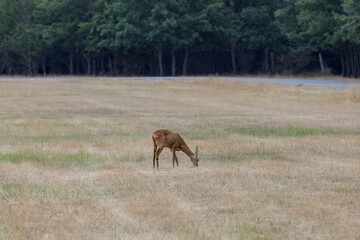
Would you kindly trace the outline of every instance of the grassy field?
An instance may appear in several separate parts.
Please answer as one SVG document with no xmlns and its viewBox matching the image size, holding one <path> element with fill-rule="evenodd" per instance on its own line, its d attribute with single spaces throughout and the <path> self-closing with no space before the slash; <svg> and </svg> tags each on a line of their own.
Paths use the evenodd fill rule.
<svg viewBox="0 0 360 240">
<path fill-rule="evenodd" d="M 310 88 L 224 81 L 175 81 L 171 82 L 117 81 L 102 79 L 79 79 L 68 82 L 0 82 L 0 240 L 5 239 L 360 239 L 360 92 L 359 88 L 341 89 Z M 171 152 L 167 150 L 160 155 L 160 171 L 151 169 L 153 145 L 150 134 L 158 128 L 167 128 L 180 133 L 192 149 L 199 145 L 199 167 L 195 169 L 187 156 L 179 152 L 179 167 L 172 168 Z"/>
</svg>

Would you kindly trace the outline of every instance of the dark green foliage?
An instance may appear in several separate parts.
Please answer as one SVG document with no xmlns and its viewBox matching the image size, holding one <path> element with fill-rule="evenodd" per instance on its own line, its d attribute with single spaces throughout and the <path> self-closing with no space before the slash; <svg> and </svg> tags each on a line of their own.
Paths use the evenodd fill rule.
<svg viewBox="0 0 360 240">
<path fill-rule="evenodd" d="M 258 0 L 251 1 L 237 0 L 161 0 L 157 1 L 141 0 L 127 1 L 119 0 L 0 0 L 0 74 L 21 74 L 25 75 L 44 74 L 130 75 L 173 75 L 231 73 L 302 73 L 308 71 L 324 71 L 324 67 L 336 74 L 352 77 L 360 77 L 360 6 L 356 0 Z M 320 58 L 325 62 L 320 66 Z"/>
</svg>

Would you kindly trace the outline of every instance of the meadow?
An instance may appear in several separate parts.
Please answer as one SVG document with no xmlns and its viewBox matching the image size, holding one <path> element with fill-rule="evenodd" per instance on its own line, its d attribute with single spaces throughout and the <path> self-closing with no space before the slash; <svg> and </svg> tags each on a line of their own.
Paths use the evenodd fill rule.
<svg viewBox="0 0 360 240">
<path fill-rule="evenodd" d="M 353 87 L 348 89 L 284 86 L 260 83 L 246 83 L 214 80 L 202 81 L 133 81 L 102 78 L 79 78 L 66 81 L 44 82 L 0 81 L 0 239 L 239 239 L 360 239 L 360 89 Z M 164 150 L 159 159 L 160 170 L 152 170 L 153 145 L 150 133 L 159 128 L 166 128 L 180 133 L 193 151 L 199 145 L 199 167 L 195 169 L 185 153 L 178 152 L 179 167 L 173 168 L 170 151 Z"/>
</svg>

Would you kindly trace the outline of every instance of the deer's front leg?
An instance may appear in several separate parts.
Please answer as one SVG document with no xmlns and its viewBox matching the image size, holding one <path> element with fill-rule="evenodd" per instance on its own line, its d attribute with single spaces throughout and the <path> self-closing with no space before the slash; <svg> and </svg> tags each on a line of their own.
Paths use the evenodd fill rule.
<svg viewBox="0 0 360 240">
<path fill-rule="evenodd" d="M 153 160 L 153 170 L 155 167 L 155 162 L 156 154 L 157 146 L 154 141 L 154 147 Z"/>
<path fill-rule="evenodd" d="M 173 154 L 172 158 L 173 168 L 175 164 L 175 155 L 176 157 L 175 153 L 175 149 L 174 146 L 171 150 L 172 152 L 172 156 Z"/>
<path fill-rule="evenodd" d="M 156 159 L 157 169 L 159 169 L 159 156 L 162 151 L 164 147 L 163 146 L 159 147 L 159 145 L 156 153 Z"/>
<path fill-rule="evenodd" d="M 174 168 L 175 159 L 174 158 L 174 154 L 172 160 L 173 166 Z"/>
</svg>

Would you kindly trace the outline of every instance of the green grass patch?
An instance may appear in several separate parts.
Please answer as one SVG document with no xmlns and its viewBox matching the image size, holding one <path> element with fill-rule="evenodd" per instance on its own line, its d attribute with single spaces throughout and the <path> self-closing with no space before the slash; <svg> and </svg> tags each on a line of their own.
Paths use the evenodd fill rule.
<svg viewBox="0 0 360 240">
<path fill-rule="evenodd" d="M 25 190 L 24 192 L 24 187 L 19 184 L 13 184 L 3 183 L 0 185 L 0 189 L 6 197 L 19 197 L 24 196 Z"/>
<path fill-rule="evenodd" d="M 266 149 L 260 146 L 261 147 L 258 147 L 253 151 L 245 153 L 242 154 L 242 158 L 245 160 L 251 160 L 255 159 L 260 160 L 267 160 L 283 162 L 292 162 L 293 160 L 286 157 L 277 151 L 276 150 Z"/>
<path fill-rule="evenodd" d="M 331 130 L 317 129 L 313 129 L 291 128 L 282 128 L 278 129 L 266 128 L 233 128 L 235 129 L 230 129 L 229 128 L 228 133 L 248 136 L 265 137 L 296 137 L 317 136 L 334 135 L 338 135 L 340 132 L 335 131 Z"/>
<path fill-rule="evenodd" d="M 14 164 L 19 164 L 25 162 L 31 162 L 40 164 L 44 166 L 52 166 L 59 167 L 67 169 L 75 168 L 87 169 L 91 169 L 95 168 L 103 163 L 107 159 L 100 156 L 94 155 L 88 153 L 83 151 L 78 151 L 80 152 L 69 154 L 63 154 L 47 153 L 43 152 L 35 153 L 24 152 L 12 153 L 0 154 L 0 161 L 6 161 L 10 162 Z"/>
<path fill-rule="evenodd" d="M 209 130 L 205 131 L 198 131 L 182 132 L 181 135 L 185 137 L 187 139 L 202 140 L 206 140 L 206 139 L 223 137 L 223 136 L 227 135 L 227 134 L 226 130 Z"/>
<path fill-rule="evenodd" d="M 115 189 L 111 188 L 101 189 L 96 189 L 95 187 L 82 185 L 75 189 L 68 189 L 45 183 L 44 184 L 30 183 L 26 186 L 17 184 L 2 183 L 4 184 L 0 184 L 0 190 L 8 197 L 13 198 L 25 196 L 31 196 L 43 198 L 46 197 L 54 197 L 58 198 L 59 197 L 81 199 L 84 197 L 89 197 L 100 196 L 113 197 L 115 194 Z"/>
<path fill-rule="evenodd" d="M 76 129 L 72 130 L 59 128 L 60 129 L 51 129 L 52 132 L 41 134 L 37 134 L 29 133 L 29 131 L 25 130 L 19 135 L 9 137 L 14 142 L 22 144 L 37 143 L 57 144 L 57 143 L 65 141 L 76 141 L 82 143 L 94 143 L 105 144 L 110 139 L 117 141 L 127 141 L 133 139 L 138 139 L 146 137 L 146 133 L 137 130 L 131 131 L 124 131 L 120 129 L 108 129 L 104 128 L 94 129 Z"/>
<path fill-rule="evenodd" d="M 44 157 L 40 155 L 29 153 L 24 152 L 22 153 L 12 153 L 0 154 L 0 161 L 7 161 L 12 163 L 17 164 L 27 161 L 34 162 L 42 162 L 42 161 Z"/>
<path fill-rule="evenodd" d="M 206 156 L 206 159 L 211 161 L 232 162 L 244 162 L 252 160 L 266 160 L 270 161 L 287 162 L 294 162 L 296 158 L 290 158 L 279 152 L 274 149 L 266 149 L 260 146 L 256 147 L 253 151 L 245 152 L 227 152 L 222 154 L 210 155 Z"/>
<path fill-rule="evenodd" d="M 21 136 L 17 136 L 18 139 L 27 141 L 36 142 L 57 142 L 67 140 L 83 141 L 92 142 L 100 140 L 103 140 L 112 137 L 117 137 L 116 133 L 113 132 L 109 130 L 104 130 L 100 129 L 102 130 L 82 130 L 84 131 L 75 130 L 72 132 L 69 131 L 64 133 L 58 134 L 58 135 L 54 133 L 52 134 L 47 134 L 35 135 L 25 134 Z"/>
<path fill-rule="evenodd" d="M 234 223 L 230 221 L 226 227 L 226 233 L 227 231 L 230 238 L 239 239 L 254 239 L 258 237 L 260 233 L 256 226 L 248 224 L 243 222 L 244 223 L 236 222 Z"/>
<path fill-rule="evenodd" d="M 204 131 L 185 132 L 181 134 L 186 138 L 197 140 L 203 140 L 217 138 L 226 137 L 232 134 L 240 135 L 245 136 L 251 136 L 264 138 L 269 137 L 298 137 L 317 136 L 340 135 L 359 135 L 360 131 L 348 131 L 325 129 L 297 128 L 270 128 L 258 127 L 260 128 L 252 127 L 247 128 L 231 128 L 220 130 L 220 129 Z"/>
<path fill-rule="evenodd" d="M 4 116 L 0 117 L 0 120 L 5 121 L 11 121 L 15 120 L 20 119 L 20 115 L 6 115 L 8 116 Z"/>
</svg>

